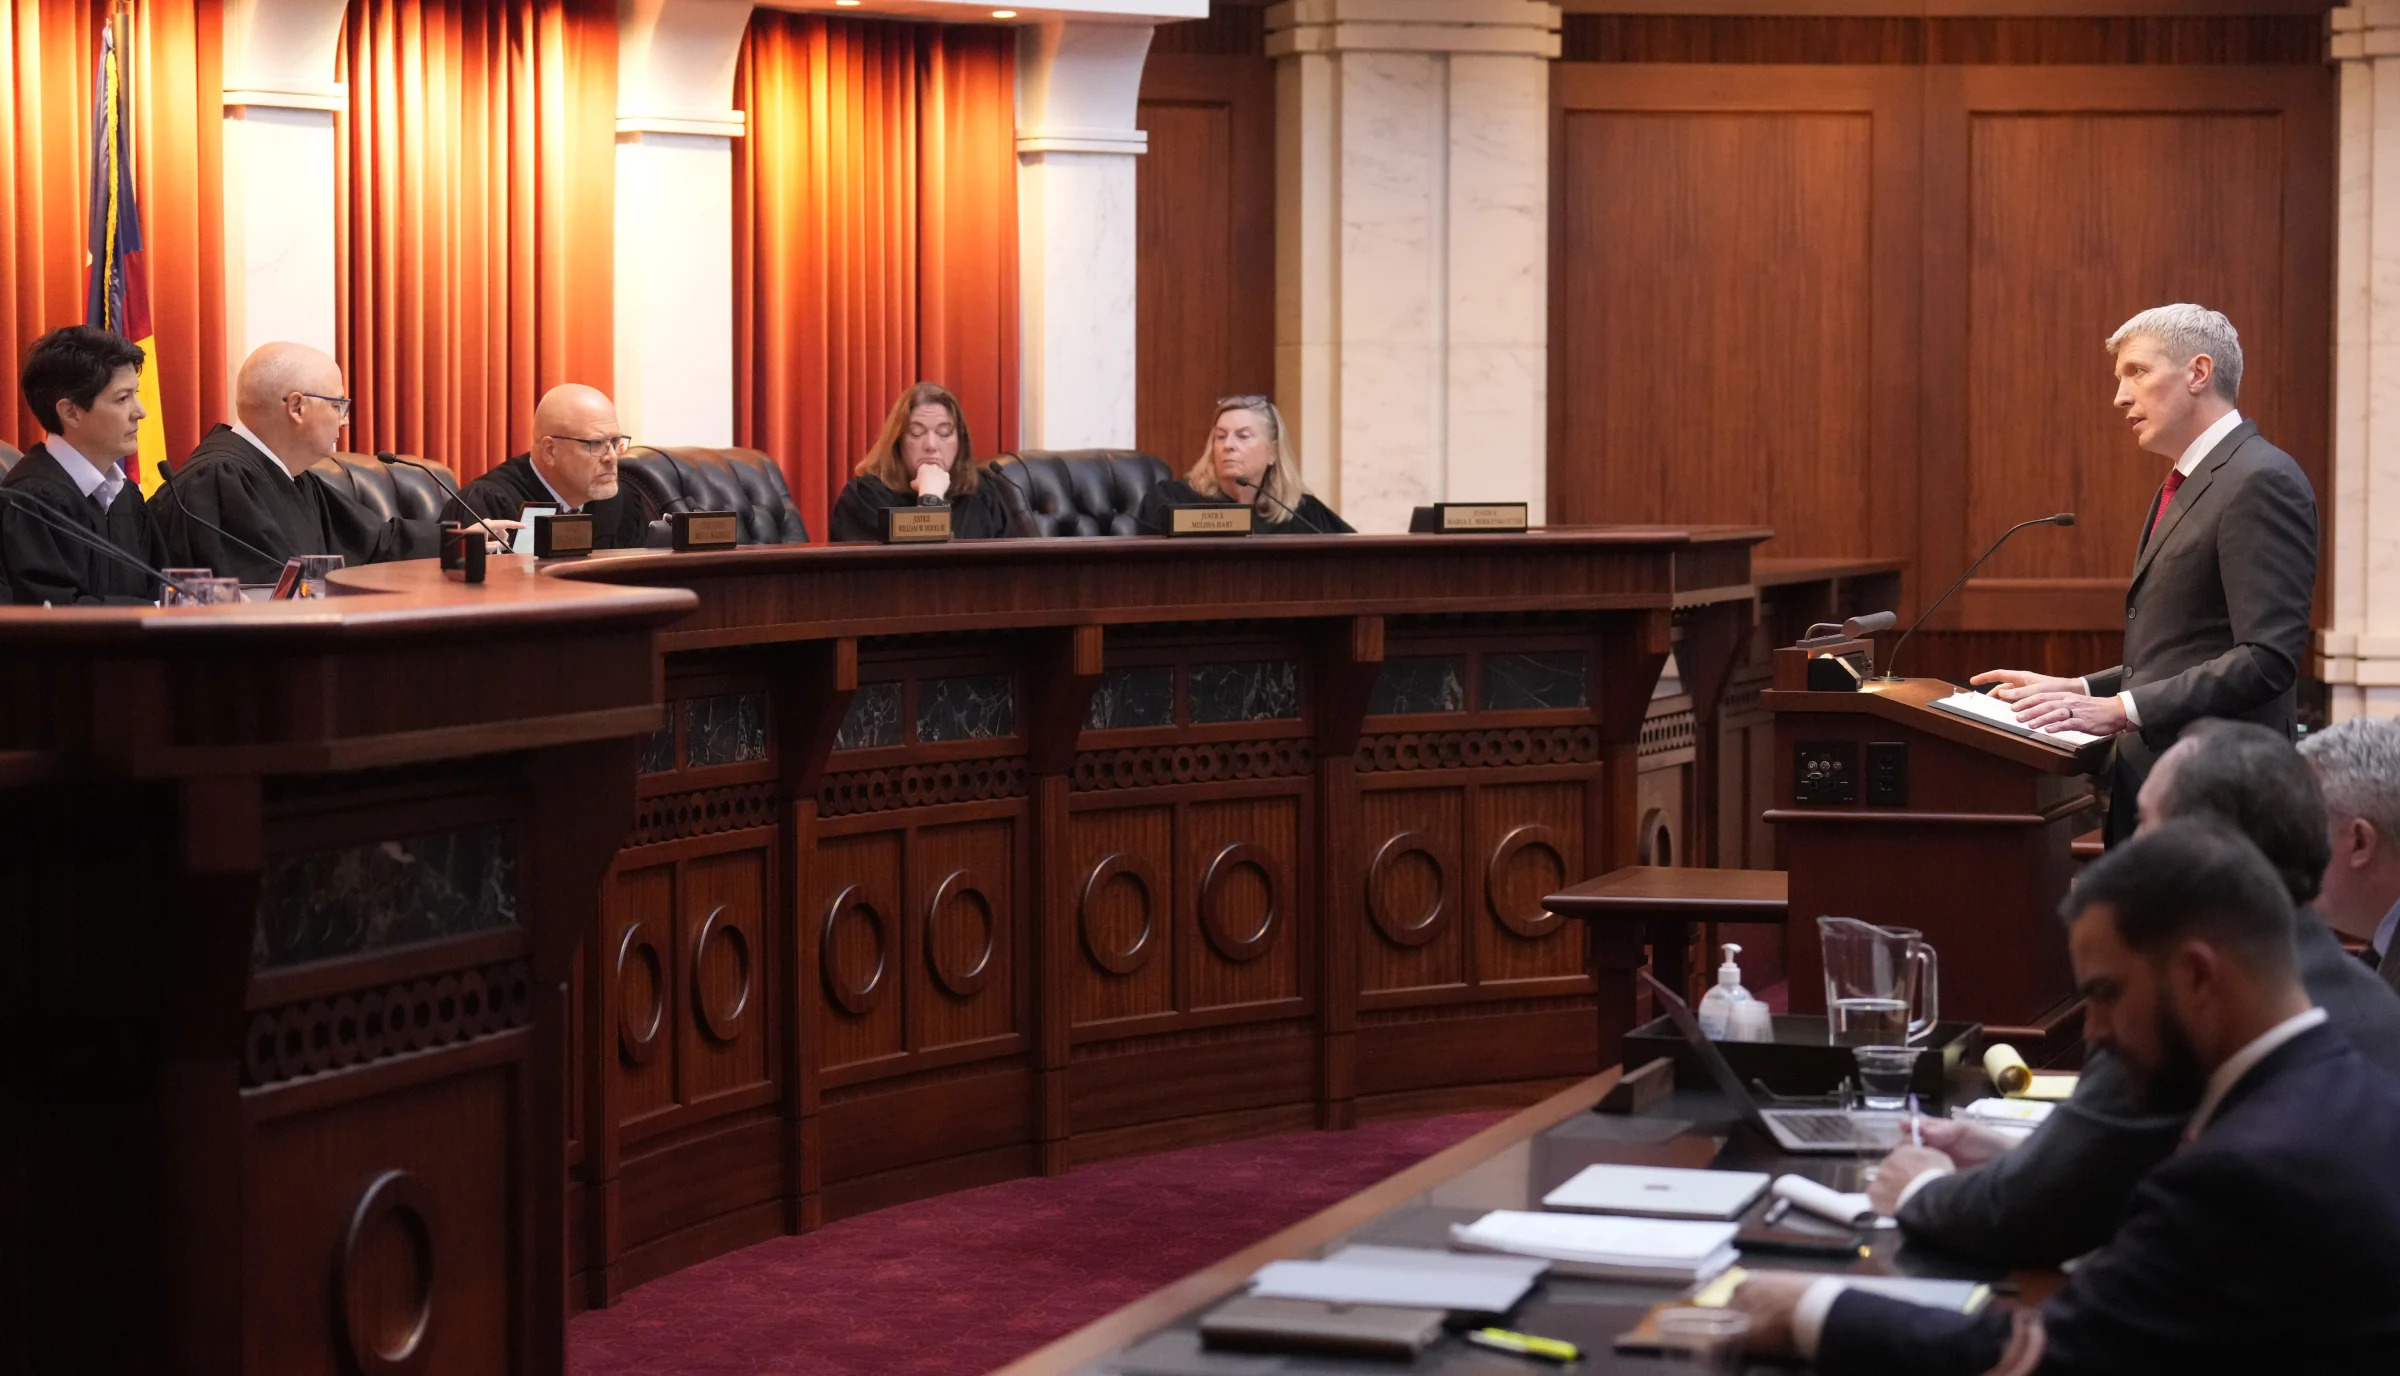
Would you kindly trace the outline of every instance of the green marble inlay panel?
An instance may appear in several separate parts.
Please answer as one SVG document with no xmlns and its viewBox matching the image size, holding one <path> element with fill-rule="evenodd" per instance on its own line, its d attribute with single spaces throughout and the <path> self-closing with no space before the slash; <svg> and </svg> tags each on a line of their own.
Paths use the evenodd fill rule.
<svg viewBox="0 0 2400 1376">
<path fill-rule="evenodd" d="M 320 852 L 274 863 L 263 875 L 254 931 L 253 969 L 269 969 L 338 956 L 352 956 L 509 926 L 517 922 L 517 861 L 512 830 L 505 825 L 489 825 Z"/>
<path fill-rule="evenodd" d="M 842 724 L 837 732 L 833 749 L 842 750 L 896 746 L 902 743 L 902 686 L 898 681 L 862 684 L 854 694 Z"/>
<path fill-rule="evenodd" d="M 1174 700 L 1174 666 L 1160 665 L 1106 670 L 1095 690 L 1087 714 L 1085 729 L 1094 730 L 1166 726 L 1173 724 Z"/>
<path fill-rule="evenodd" d="M 1466 701 L 1464 661 L 1460 656 L 1397 657 L 1386 661 L 1371 694 L 1368 708 L 1369 714 L 1455 713 L 1465 711 Z"/>
<path fill-rule="evenodd" d="M 751 692 L 689 699 L 685 703 L 685 755 L 687 764 L 695 768 L 751 762 L 767 758 L 765 692 Z"/>
<path fill-rule="evenodd" d="M 1297 663 L 1289 661 L 1263 661 L 1259 662 L 1192 665 L 1189 671 L 1190 716 L 1193 723 L 1211 723 L 1292 719 L 1300 716 Z"/>
<path fill-rule="evenodd" d="M 917 732 L 919 743 L 1008 737 L 1015 734 L 1013 680 L 1008 674 L 982 674 L 920 680 L 918 687 Z"/>
<path fill-rule="evenodd" d="M 1485 710 L 1569 709 L 1589 706 L 1586 655 L 1577 651 L 1539 653 L 1489 653 L 1484 656 L 1481 688 L 1482 706 Z"/>
</svg>

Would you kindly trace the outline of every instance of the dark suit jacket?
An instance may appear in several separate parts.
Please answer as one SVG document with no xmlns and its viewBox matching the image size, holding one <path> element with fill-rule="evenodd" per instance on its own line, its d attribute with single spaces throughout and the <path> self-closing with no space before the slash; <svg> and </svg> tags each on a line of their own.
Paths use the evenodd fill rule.
<svg viewBox="0 0 2400 1376">
<path fill-rule="evenodd" d="M 1986 1165 L 1928 1182 L 1913 1195 L 1898 1217 L 1908 1239 L 1966 1257 L 2012 1267 L 2053 1266 L 2103 1245 L 2142 1177 L 2174 1151 L 2193 1104 L 2146 1104 L 2114 1058 L 2101 1053 L 2091 1058 L 2073 1096 L 2019 1147 Z M 2313 1003 L 2327 1010 L 2332 1024 L 2372 1063 L 2400 1076 L 2400 996 L 2346 951 L 2313 911 L 2303 910 L 2295 928 L 2301 979 Z"/>
<path fill-rule="evenodd" d="M 139 489 L 128 481 L 103 515 L 44 444 L 37 444 L 0 479 L 0 486 L 13 496 L 0 499 L 0 559 L 10 600 L 18 604 L 143 604 L 158 600 L 157 580 L 64 534 L 18 507 L 21 500 L 47 508 L 44 514 L 77 526 L 154 568 L 166 564 L 166 551 Z"/>
<path fill-rule="evenodd" d="M 459 499 L 475 513 L 488 519 L 517 520 L 525 505 L 559 505 L 559 501 L 533 467 L 529 455 L 518 455 L 481 475 L 463 489 Z M 642 548 L 649 518 L 639 497 L 621 482 L 616 496 L 587 502 L 582 510 L 594 517 L 594 548 Z"/>
<path fill-rule="evenodd" d="M 2174 1153 L 2143 1178 L 2105 1250 L 2082 1265 L 2041 1311 L 2047 1335 L 2043 1373 L 2151 1372 L 2389 1372 L 2400 1349 L 2400 1187 L 2391 1166 L 2400 1156 L 2400 1080 L 2361 1057 L 2336 1028 L 2323 1024 L 2279 1047 L 2235 1085 L 2199 1138 Z M 1974 1318 L 1849 1292 L 1834 1302 L 1821 1332 L 1817 1366 L 1824 1373 L 1902 1372 L 1965 1376 L 1990 1369 L 2004 1347 L 2009 1321 L 1997 1312 Z"/>
<path fill-rule="evenodd" d="M 2086 677 L 2093 696 L 2132 692 L 2141 726 L 2116 738 L 2121 780 L 2135 786 L 2189 723 L 2207 716 L 2250 720 L 2290 735 L 2296 724 L 2296 683 L 2307 648 L 2318 553 L 2317 505 L 2308 480 L 2290 456 L 2262 438 L 2255 424 L 2245 419 L 2189 475 L 2138 555 L 2126 599 L 2124 663 Z"/>
</svg>

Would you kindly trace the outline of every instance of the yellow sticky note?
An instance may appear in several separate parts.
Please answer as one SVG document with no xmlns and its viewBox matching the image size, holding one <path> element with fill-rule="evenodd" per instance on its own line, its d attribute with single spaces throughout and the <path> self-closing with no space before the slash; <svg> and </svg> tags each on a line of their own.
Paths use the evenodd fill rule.
<svg viewBox="0 0 2400 1376">
<path fill-rule="evenodd" d="M 1708 1284 L 1691 1296 L 1687 1303 L 1693 1307 L 1712 1308 L 1726 1307 L 1733 1294 L 1747 1277 L 1747 1271 L 1738 1266 L 1729 1268 Z"/>
</svg>

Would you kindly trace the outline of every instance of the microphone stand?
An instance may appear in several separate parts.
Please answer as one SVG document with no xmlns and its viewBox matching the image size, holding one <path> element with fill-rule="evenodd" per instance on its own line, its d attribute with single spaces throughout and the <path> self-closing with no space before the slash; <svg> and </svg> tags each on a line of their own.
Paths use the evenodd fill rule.
<svg viewBox="0 0 2400 1376">
<path fill-rule="evenodd" d="M 1310 533 L 1325 534 L 1329 533 L 1305 518 L 1294 508 L 1277 497 L 1265 483 L 1247 483 L 1237 479 L 1237 483 L 1253 492 L 1266 496 L 1273 503 L 1284 510 L 1287 515 Z M 1279 463 L 1271 463 L 1265 471 L 1264 477 L 1270 480 Z"/>
<path fill-rule="evenodd" d="M 162 585 L 187 596 L 191 593 L 187 585 L 168 576 L 163 571 L 127 553 L 107 540 L 68 520 L 56 509 L 29 493 L 0 488 L 0 494 L 19 504 L 19 509 L 33 515 L 37 522 L 80 543 L 87 548 L 111 557 L 126 566 L 142 572 Z"/>
<path fill-rule="evenodd" d="M 1878 677 L 1879 682 L 1900 682 L 1895 671 L 1901 649 L 1930 615 L 1950 596 L 1957 592 L 1979 567 L 1991 557 L 2018 531 L 2034 525 L 2073 526 L 2076 521 L 2075 513 L 2067 512 L 2023 521 L 2005 531 L 1949 588 L 1920 614 L 1895 645 L 1886 666 L 1886 672 Z"/>
<path fill-rule="evenodd" d="M 238 545 L 280 569 L 288 560 L 270 554 L 254 544 L 237 536 L 194 512 L 181 501 L 179 492 L 174 487 L 175 472 L 170 461 L 160 459 L 161 487 L 167 492 L 177 508 L 185 517 L 201 525 L 230 543 Z"/>
<path fill-rule="evenodd" d="M 1022 509 L 1021 519 L 1012 518 L 1011 524 L 1020 528 L 1013 533 L 1021 537 L 1035 535 L 1032 525 L 1034 514 L 1029 491 L 1015 480 L 1015 475 L 1007 473 L 1002 465 L 996 462 L 984 466 L 984 471 L 1003 479 L 1008 487 L 1017 493 Z"/>
<path fill-rule="evenodd" d="M 503 554 L 512 550 L 512 541 L 490 526 L 483 516 L 465 503 L 457 488 L 443 482 L 440 470 L 397 454 L 377 454 L 379 461 L 397 463 L 415 468 L 426 473 L 440 490 L 490 536 L 499 546 Z"/>
</svg>

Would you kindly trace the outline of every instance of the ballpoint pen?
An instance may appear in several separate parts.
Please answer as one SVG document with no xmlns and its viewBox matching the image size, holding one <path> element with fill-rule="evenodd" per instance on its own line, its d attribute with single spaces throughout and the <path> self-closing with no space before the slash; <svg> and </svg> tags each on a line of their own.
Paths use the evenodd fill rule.
<svg viewBox="0 0 2400 1376">
<path fill-rule="evenodd" d="M 1907 1098 L 1907 1109 L 1909 1121 L 1909 1127 L 1912 1145 L 1922 1148 L 1923 1142 L 1920 1121 L 1918 1095 L 1912 1091 Z"/>
</svg>

